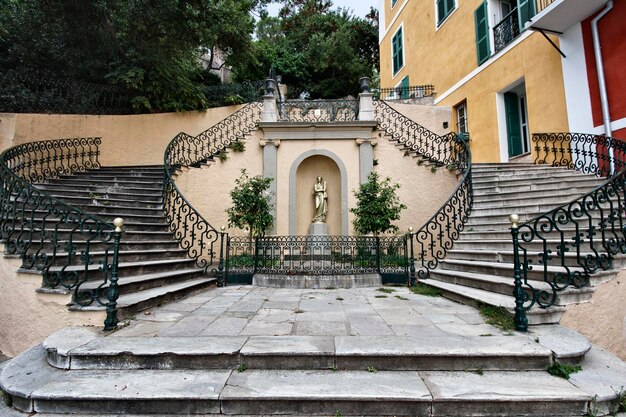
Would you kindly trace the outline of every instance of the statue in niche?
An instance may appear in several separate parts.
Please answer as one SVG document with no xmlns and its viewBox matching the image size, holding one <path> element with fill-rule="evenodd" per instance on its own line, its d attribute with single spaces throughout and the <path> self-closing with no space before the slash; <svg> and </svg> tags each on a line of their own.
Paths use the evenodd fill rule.
<svg viewBox="0 0 626 417">
<path fill-rule="evenodd" d="M 326 183 L 321 176 L 317 176 L 316 182 L 314 186 L 315 206 L 315 211 L 313 221 L 313 223 L 325 223 L 327 215 L 328 207 L 327 199 L 328 197 Z"/>
</svg>

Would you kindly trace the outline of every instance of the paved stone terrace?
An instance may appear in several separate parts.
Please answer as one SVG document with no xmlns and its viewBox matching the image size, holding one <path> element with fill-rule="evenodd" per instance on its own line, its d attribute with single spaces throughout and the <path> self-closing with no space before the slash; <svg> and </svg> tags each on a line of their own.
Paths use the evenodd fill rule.
<svg viewBox="0 0 626 417">
<path fill-rule="evenodd" d="M 485 322 L 476 309 L 438 297 L 428 297 L 414 294 L 404 287 L 361 288 L 355 289 L 280 289 L 249 286 L 234 286 L 214 289 L 138 314 L 127 326 L 111 336 L 149 336 L 187 337 L 200 336 L 270 336 L 274 335 L 323 336 L 340 336 L 344 335 L 365 336 L 444 336 L 448 335 L 477 336 L 502 335 L 501 330 Z"/>
</svg>

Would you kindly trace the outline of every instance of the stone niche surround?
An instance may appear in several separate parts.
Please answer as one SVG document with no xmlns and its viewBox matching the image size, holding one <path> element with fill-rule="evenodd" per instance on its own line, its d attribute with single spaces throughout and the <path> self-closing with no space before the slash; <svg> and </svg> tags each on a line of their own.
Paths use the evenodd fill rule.
<svg viewBox="0 0 626 417">
<path fill-rule="evenodd" d="M 275 178 L 271 187 L 274 216 L 276 223 L 271 233 L 281 235 L 291 235 L 304 234 L 298 231 L 297 194 L 297 173 L 301 163 L 311 157 L 320 156 L 328 158 L 336 164 L 339 170 L 341 189 L 340 220 L 340 230 L 329 230 L 329 234 L 349 235 L 351 230 L 349 219 L 349 208 L 354 206 L 355 201 L 352 191 L 358 188 L 359 184 L 365 182 L 374 165 L 374 132 L 377 126 L 376 121 L 353 121 L 349 122 L 318 123 L 310 122 L 262 122 L 258 125 L 264 134 L 259 144 L 263 147 L 263 175 L 267 178 Z"/>
</svg>

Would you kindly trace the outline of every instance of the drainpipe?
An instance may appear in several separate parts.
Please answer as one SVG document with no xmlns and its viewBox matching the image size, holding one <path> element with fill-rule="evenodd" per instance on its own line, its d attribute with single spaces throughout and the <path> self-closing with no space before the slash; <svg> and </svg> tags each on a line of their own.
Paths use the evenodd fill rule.
<svg viewBox="0 0 626 417">
<path fill-rule="evenodd" d="M 612 137 L 611 120 L 609 109 L 609 105 L 602 55 L 599 35 L 598 30 L 598 23 L 613 7 L 613 0 L 609 0 L 602 12 L 593 19 L 591 23 L 595 59 L 598 76 L 598 80 L 601 104 L 605 134 L 607 138 Z M 609 153 L 611 161 L 611 175 L 614 171 L 613 152 L 613 148 L 610 146 Z"/>
</svg>

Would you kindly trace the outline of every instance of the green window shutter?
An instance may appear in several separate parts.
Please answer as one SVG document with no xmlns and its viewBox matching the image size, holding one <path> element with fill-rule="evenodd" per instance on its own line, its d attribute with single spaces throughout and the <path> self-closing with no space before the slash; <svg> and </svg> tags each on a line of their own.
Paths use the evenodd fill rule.
<svg viewBox="0 0 626 417">
<path fill-rule="evenodd" d="M 400 28 L 392 38 L 392 53 L 393 73 L 395 74 L 403 65 L 403 54 L 402 47 L 403 49 L 402 40 L 402 28 Z"/>
<path fill-rule="evenodd" d="M 532 19 L 536 13 L 535 8 L 535 0 L 518 0 L 518 10 L 519 18 L 520 32 L 522 30 L 526 22 Z"/>
<path fill-rule="evenodd" d="M 437 8 L 438 24 L 442 24 L 441 23 L 445 17 L 445 1 L 447 0 L 437 0 L 437 5 L 436 3 Z"/>
<path fill-rule="evenodd" d="M 391 0 L 391 5 L 392 9 L 393 7 L 397 2 L 397 0 Z"/>
<path fill-rule="evenodd" d="M 409 97 L 409 77 L 407 74 L 401 81 L 400 86 L 401 92 L 400 94 L 402 99 L 408 99 Z"/>
<path fill-rule="evenodd" d="M 455 0 L 447 0 L 446 3 L 446 16 L 448 15 L 454 10 L 455 6 Z"/>
<path fill-rule="evenodd" d="M 478 65 L 480 65 L 488 59 L 491 54 L 490 48 L 488 16 L 487 9 L 487 1 L 486 1 L 476 9 L 474 13 L 475 20 L 476 38 Z"/>
</svg>

